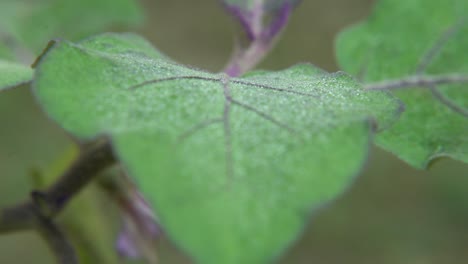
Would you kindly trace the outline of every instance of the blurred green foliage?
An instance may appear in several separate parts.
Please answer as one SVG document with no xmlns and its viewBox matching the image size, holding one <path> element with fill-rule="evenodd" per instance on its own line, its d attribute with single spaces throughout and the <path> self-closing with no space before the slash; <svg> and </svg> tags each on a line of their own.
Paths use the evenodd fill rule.
<svg viewBox="0 0 468 264">
<path fill-rule="evenodd" d="M 134 0 L 83 0 L 79 1 L 71 0 L 2 0 L 0 15 L 0 38 L 6 38 L 11 45 L 33 51 L 34 53 L 40 52 L 51 38 L 67 38 L 76 39 L 86 37 L 91 34 L 95 34 L 112 26 L 126 26 L 131 25 L 136 26 L 142 22 L 141 10 Z"/>
<path fill-rule="evenodd" d="M 337 39 L 337 56 L 342 69 L 355 75 L 360 75 L 364 84 L 417 75 L 436 76 L 451 74 L 468 74 L 468 0 L 437 1 L 419 0 L 407 1 L 397 4 L 392 0 L 380 0 L 375 7 L 371 17 L 364 22 L 342 32 Z M 405 110 L 396 124 L 376 136 L 376 143 L 417 168 L 425 168 L 434 158 L 449 157 L 468 163 L 468 112 L 454 109 L 468 107 L 468 94 L 465 83 L 457 84 L 438 85 L 397 90 L 393 93 L 405 103 Z M 455 105 L 451 107 L 443 103 L 442 96 Z M 436 97 L 434 91 L 440 94 Z"/>
<path fill-rule="evenodd" d="M 466 246 L 468 242 L 468 192 L 464 189 L 468 186 L 467 165 L 447 159 L 440 160 L 427 171 L 419 171 L 411 168 L 388 153 L 374 148 L 366 169 L 347 193 L 317 215 L 297 245 L 282 259 L 281 263 L 304 264 L 314 263 L 335 264 L 347 263 L 372 264 L 419 263 L 424 264 L 449 263 L 462 264 L 468 261 Z M 26 88 L 3 92 L 0 97 L 0 206 L 6 206 L 26 197 L 32 186 L 29 176 L 32 168 L 45 169 L 65 152 L 71 142 L 64 132 L 48 119 L 39 108 Z M 215 71 L 220 69 L 229 56 L 233 41 L 232 34 L 234 30 L 229 18 L 223 14 L 214 0 L 187 1 L 183 0 L 143 0 L 148 19 L 146 25 L 140 32 L 155 43 L 162 51 L 180 62 Z M 294 14 L 281 40 L 260 68 L 282 69 L 298 62 L 309 61 L 331 72 L 337 68 L 333 53 L 333 38 L 339 29 L 364 17 L 368 12 L 372 1 L 367 0 L 304 1 Z M 52 263 L 52 259 L 46 247 L 35 234 L 27 232 L 0 237 L 0 263 Z M 189 263 L 188 259 L 175 249 L 169 242 L 164 240 L 160 245 L 161 263 Z"/>
</svg>

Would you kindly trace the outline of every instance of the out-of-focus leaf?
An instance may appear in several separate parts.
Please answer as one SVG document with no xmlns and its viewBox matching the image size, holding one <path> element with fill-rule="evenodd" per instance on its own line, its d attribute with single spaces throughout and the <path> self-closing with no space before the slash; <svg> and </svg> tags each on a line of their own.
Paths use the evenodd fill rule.
<svg viewBox="0 0 468 264">
<path fill-rule="evenodd" d="M 370 83 L 392 79 L 403 79 L 413 75 L 418 76 L 432 77 L 451 74 L 468 77 L 468 1 L 464 0 L 439 1 L 435 0 L 417 0 L 411 1 L 379 0 L 376 5 L 372 14 L 367 20 L 341 33 L 337 42 L 337 53 L 339 61 L 344 70 L 362 76 L 363 82 Z M 406 110 L 399 121 L 390 129 L 377 136 L 377 143 L 417 168 L 424 168 L 435 158 L 445 155 L 468 163 L 468 84 L 461 82 L 452 84 L 406 89 L 394 93 L 406 103 Z"/>
<path fill-rule="evenodd" d="M 0 91 L 9 88 L 14 87 L 23 83 L 29 82 L 32 79 L 33 71 L 30 67 L 25 66 L 21 64 L 8 61 L 0 59 Z"/>
<path fill-rule="evenodd" d="M 32 53 L 37 53 L 44 48 L 50 39 L 57 38 L 78 39 L 109 28 L 138 24 L 142 19 L 141 11 L 135 0 L 15 0 L 1 0 L 0 5 L 0 90 L 13 87 L 19 84 L 31 81 L 32 71 L 29 66 L 25 66 L 15 62 L 25 61 L 17 57 L 28 58 L 32 61 Z M 14 54 L 10 47 L 12 45 L 16 48 Z"/>
<path fill-rule="evenodd" d="M 141 22 L 142 18 L 141 11 L 136 1 L 132 0 L 20 0 L 2 0 L 0 3 L 0 32 L 3 32 L 20 44 L 25 46 L 38 53 L 47 43 L 51 39 L 57 38 L 78 39 L 97 33 L 110 28 L 116 28 L 129 25 L 133 26 Z"/>
<path fill-rule="evenodd" d="M 10 48 L 5 44 L 1 42 L 0 43 L 0 59 L 6 59 L 10 60 L 13 59 L 12 53 Z"/>
<path fill-rule="evenodd" d="M 80 43 L 58 42 L 40 59 L 35 78 L 35 91 L 40 102 L 53 119 L 80 138 L 88 139 L 104 133 L 111 137 L 115 150 L 123 165 L 134 178 L 158 215 L 163 228 L 170 238 L 200 263 L 264 263 L 277 257 L 301 232 L 308 220 L 310 213 L 339 195 L 348 187 L 366 159 L 371 134 L 370 119 L 380 127 L 387 127 L 399 114 L 399 102 L 384 92 L 366 92 L 349 76 L 343 73 L 328 74 L 306 63 L 278 72 L 258 72 L 241 79 L 206 72 L 182 66 L 168 60 L 147 46 L 137 36 L 105 34 Z"/>
</svg>

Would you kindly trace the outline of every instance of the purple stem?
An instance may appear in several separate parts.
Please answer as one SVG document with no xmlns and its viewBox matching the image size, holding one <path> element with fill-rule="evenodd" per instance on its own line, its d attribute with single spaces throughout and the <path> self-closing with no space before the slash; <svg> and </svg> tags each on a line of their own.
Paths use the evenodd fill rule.
<svg viewBox="0 0 468 264">
<path fill-rule="evenodd" d="M 252 23 L 252 19 L 253 17 L 252 12 L 248 11 L 236 6 L 228 4 L 223 1 L 221 1 L 221 2 L 223 6 L 232 16 L 238 20 L 245 32 L 249 40 L 252 41 L 255 39 L 255 34 L 251 25 Z"/>
<path fill-rule="evenodd" d="M 287 1 L 277 12 L 274 19 L 270 24 L 264 31 L 264 38 L 269 39 L 273 39 L 286 25 L 289 19 L 291 13 L 293 9 L 293 4 L 289 1 Z"/>
<path fill-rule="evenodd" d="M 120 232 L 116 244 L 116 249 L 121 256 L 132 259 L 144 259 L 151 263 L 156 263 L 157 256 L 154 250 L 155 243 L 162 233 L 162 231 L 157 221 L 156 217 L 151 208 L 144 198 L 139 192 L 135 185 L 125 176 L 120 178 L 104 179 L 100 182 L 102 187 L 110 194 L 112 198 L 116 200 L 120 208 L 123 222 L 123 227 Z"/>
<path fill-rule="evenodd" d="M 292 0 L 287 0 L 279 8 L 274 11 L 273 20 L 266 26 L 261 25 L 264 17 L 264 10 L 260 10 L 263 6 L 258 6 L 254 9 L 250 11 L 245 11 L 238 7 L 226 4 L 224 4 L 226 10 L 239 20 L 246 32 L 250 40 L 249 46 L 234 55 L 224 70 L 225 73 L 232 77 L 236 77 L 241 75 L 255 67 L 266 55 L 272 48 L 278 35 L 286 25 L 289 19 L 291 13 L 295 5 Z"/>
</svg>

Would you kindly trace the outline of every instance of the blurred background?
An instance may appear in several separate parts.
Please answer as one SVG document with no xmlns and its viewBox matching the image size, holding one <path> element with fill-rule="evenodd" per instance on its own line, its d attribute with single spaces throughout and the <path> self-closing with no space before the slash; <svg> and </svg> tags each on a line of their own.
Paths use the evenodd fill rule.
<svg viewBox="0 0 468 264">
<path fill-rule="evenodd" d="M 278 262 L 295 264 L 376 263 L 385 264 L 406 263 L 417 264 L 468 263 L 468 165 L 448 159 L 439 160 L 427 172 L 413 169 L 392 155 L 374 147 L 367 165 L 351 189 L 328 207 L 317 212 L 303 236 L 286 253 Z M 71 139 L 44 115 L 26 87 L 1 93 L 0 101 L 0 208 L 24 199 L 33 187 L 31 177 L 34 171 L 45 169 L 65 155 L 70 156 Z M 147 18 L 143 27 L 135 30 L 146 37 L 163 52 L 179 62 L 218 72 L 229 58 L 238 26 L 222 10 L 216 0 L 200 0 L 196 1 L 180 0 L 141 0 Z M 334 54 L 333 39 L 339 30 L 365 17 L 370 11 L 373 0 L 305 0 L 293 15 L 287 28 L 276 47 L 260 67 L 266 69 L 281 69 L 299 62 L 311 62 L 329 71 L 338 70 Z M 25 232 L 0 237 L 0 263 L 55 263 L 47 247 L 35 233 Z M 192 263 L 164 238 L 158 245 L 161 263 Z M 116 230 L 119 225 L 118 221 L 110 224 L 112 230 Z M 113 242 L 102 246 L 112 250 Z M 116 232 L 111 232 L 111 242 Z"/>
</svg>

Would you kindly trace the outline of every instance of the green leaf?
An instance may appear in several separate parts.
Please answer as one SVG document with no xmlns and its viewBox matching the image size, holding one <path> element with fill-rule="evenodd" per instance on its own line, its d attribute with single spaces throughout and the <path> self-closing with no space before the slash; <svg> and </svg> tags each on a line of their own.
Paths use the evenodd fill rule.
<svg viewBox="0 0 468 264">
<path fill-rule="evenodd" d="M 224 74 L 214 74 L 179 65 L 166 59 L 146 45 L 137 36 L 106 34 L 78 44 L 59 42 L 41 58 L 35 77 L 35 91 L 40 102 L 53 119 L 78 137 L 88 139 L 100 134 L 108 134 L 123 165 L 134 178 L 156 211 L 166 234 L 199 263 L 264 263 L 277 257 L 302 231 L 311 213 L 339 195 L 347 188 L 366 160 L 371 132 L 370 119 L 381 128 L 388 126 L 399 115 L 399 102 L 384 92 L 366 92 L 349 76 L 343 73 L 328 74 L 308 64 L 301 64 L 279 72 L 258 72 L 241 79 L 228 77 Z"/>
<path fill-rule="evenodd" d="M 31 57 L 31 51 L 38 52 L 44 48 L 49 40 L 58 37 L 73 39 L 78 39 L 103 30 L 107 28 L 125 25 L 135 25 L 142 21 L 141 12 L 135 0 L 8 0 L 2 0 L 0 3 L 0 90 L 13 87 L 19 84 L 31 81 L 32 71 L 29 67 L 13 62 L 18 60 L 8 46 L 14 45 L 16 50 L 23 57 Z M 5 45 L 6 40 L 11 45 Z"/>
<path fill-rule="evenodd" d="M 417 88 L 399 90 L 394 93 L 406 103 L 406 110 L 399 121 L 390 129 L 377 136 L 377 143 L 415 167 L 424 168 L 435 158 L 445 155 L 468 163 L 468 95 L 467 91 L 468 69 L 468 1 L 464 0 L 439 1 L 435 0 L 417 0 L 411 1 L 379 0 L 371 16 L 364 22 L 342 32 L 337 41 L 337 56 L 343 69 L 362 77 L 363 82 L 371 83 L 393 79 L 407 79 L 410 75 L 419 78 L 456 77 L 462 81 L 437 86 L 427 85 Z M 369 84 L 370 89 L 375 86 Z"/>
<path fill-rule="evenodd" d="M 56 38 L 79 39 L 102 31 L 111 27 L 119 27 L 129 25 L 133 26 L 139 24 L 142 19 L 141 11 L 135 0 L 82 0 L 78 1 L 74 0 L 1 0 L 0 5 L 0 15 L 4 14 L 0 19 L 0 34 L 3 30 L 19 44 L 23 45 L 36 52 L 41 50 L 47 43 L 51 39 Z"/>
<path fill-rule="evenodd" d="M 29 82 L 32 78 L 33 72 L 31 68 L 20 64 L 0 59 L 0 91 L 9 88 L 14 87 L 23 83 Z"/>
<path fill-rule="evenodd" d="M 12 52 L 10 48 L 5 44 L 1 42 L 0 43 L 0 59 L 7 59 L 9 60 L 13 59 Z"/>
<path fill-rule="evenodd" d="M 10 34 L 13 32 L 11 32 L 13 28 L 13 24 L 20 11 L 20 7 L 24 6 L 24 1 L 12 0 L 2 0 L 0 3 L 0 37 L 4 37 L 6 34 Z"/>
</svg>

